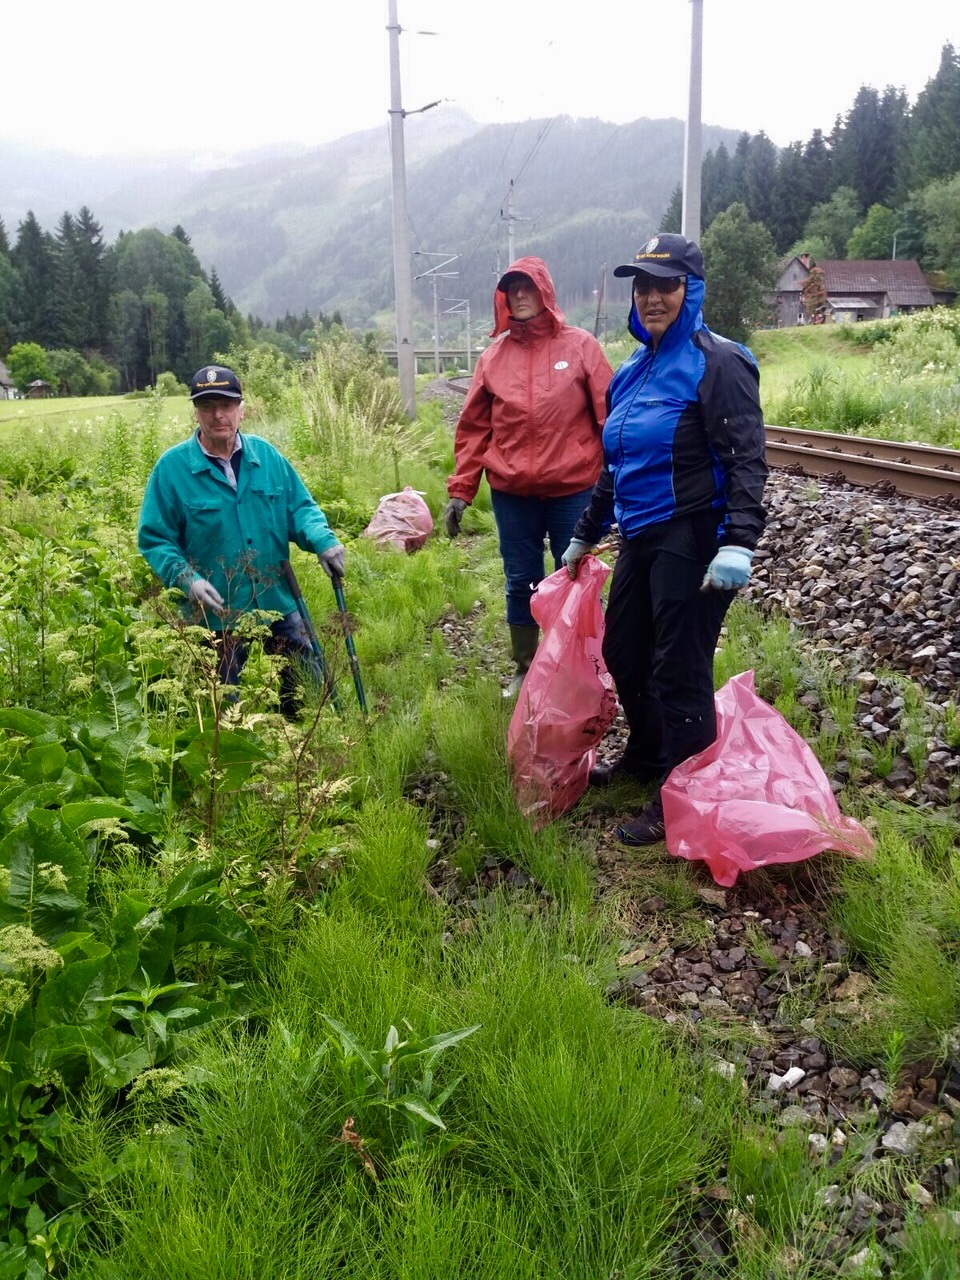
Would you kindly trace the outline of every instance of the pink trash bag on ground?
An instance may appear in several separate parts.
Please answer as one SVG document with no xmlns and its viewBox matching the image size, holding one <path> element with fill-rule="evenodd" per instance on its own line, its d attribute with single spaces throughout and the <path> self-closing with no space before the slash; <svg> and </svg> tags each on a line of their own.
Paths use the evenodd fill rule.
<svg viewBox="0 0 960 1280">
<path fill-rule="evenodd" d="M 605 623 L 599 594 L 611 570 L 592 554 L 582 558 L 577 578 L 572 580 L 564 567 L 543 580 L 531 600 L 531 610 L 544 635 L 522 685 L 508 731 L 507 743 L 515 793 L 520 810 L 539 828 L 572 807 L 587 788 L 589 771 L 596 761 L 596 747 L 615 717 L 617 706 L 612 680 L 600 655 Z"/>
<path fill-rule="evenodd" d="M 407 485 L 402 492 L 383 496 L 379 501 L 376 512 L 364 531 L 364 535 L 374 538 L 379 545 L 394 545 L 406 552 L 414 551 L 423 546 L 435 526 L 429 509 L 421 494 Z"/>
<path fill-rule="evenodd" d="M 732 887 L 741 871 L 806 859 L 827 849 L 862 857 L 874 847 L 871 837 L 859 823 L 841 814 L 828 780 L 812 750 L 779 713 L 756 695 L 752 670 L 731 678 L 716 694 L 718 739 L 709 747 L 675 767 L 661 788 L 668 851 L 676 857 L 705 861 L 716 883 Z"/>
</svg>

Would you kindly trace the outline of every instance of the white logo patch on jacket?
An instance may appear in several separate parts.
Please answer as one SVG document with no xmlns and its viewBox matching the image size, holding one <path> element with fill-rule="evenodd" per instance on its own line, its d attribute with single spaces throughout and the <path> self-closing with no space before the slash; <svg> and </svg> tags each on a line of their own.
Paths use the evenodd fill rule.
<svg viewBox="0 0 960 1280">
<path fill-rule="evenodd" d="M 569 362 L 563 360 L 555 362 L 553 369 L 558 371 L 563 370 L 569 367 Z"/>
</svg>

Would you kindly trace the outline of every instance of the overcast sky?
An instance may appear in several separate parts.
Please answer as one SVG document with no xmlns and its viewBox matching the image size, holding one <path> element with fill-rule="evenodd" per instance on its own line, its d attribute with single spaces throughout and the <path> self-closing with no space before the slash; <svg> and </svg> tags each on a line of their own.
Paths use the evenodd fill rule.
<svg viewBox="0 0 960 1280">
<path fill-rule="evenodd" d="M 314 144 L 386 122 L 389 102 L 388 0 L 99 0 L 89 5 L 52 0 L 39 8 L 21 3 L 4 6 L 0 137 L 90 154 L 190 150 L 204 157 L 283 142 Z M 482 123 L 557 115 L 592 116 L 615 122 L 686 115 L 691 5 L 687 0 L 399 0 L 403 105 L 409 112 L 438 98 L 456 102 Z M 703 119 L 706 123 L 768 134 L 779 146 L 832 127 L 835 116 L 848 110 L 860 85 L 904 87 L 912 101 L 936 71 L 944 42 L 960 48 L 960 0 L 704 0 Z"/>
</svg>

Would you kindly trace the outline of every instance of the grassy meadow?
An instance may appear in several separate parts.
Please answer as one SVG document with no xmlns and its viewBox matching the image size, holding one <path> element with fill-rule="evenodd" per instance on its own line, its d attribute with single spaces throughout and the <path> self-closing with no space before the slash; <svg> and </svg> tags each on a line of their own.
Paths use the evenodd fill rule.
<svg viewBox="0 0 960 1280">
<path fill-rule="evenodd" d="M 0 1087 L 0 1180 L 8 1213 L 0 1242 L 0 1278 L 95 1280 L 451 1280 L 816 1280 L 837 1274 L 939 1280 L 960 1278 L 960 1196 L 954 1184 L 932 1208 L 910 1193 L 934 1157 L 925 1151 L 868 1160 L 878 1119 L 865 1112 L 840 1148 L 777 1125 L 741 1067 L 764 1031 L 741 1017 L 657 1020 L 609 996 L 628 954 L 654 956 L 667 938 L 707 939 L 706 873 L 659 850 L 640 851 L 621 882 L 600 884 L 594 847 L 626 796 L 588 796 L 572 814 L 536 832 L 516 810 L 505 759 L 507 654 L 500 565 L 486 490 L 467 512 L 459 541 L 437 534 L 408 556 L 361 536 L 381 495 L 410 484 L 440 520 L 453 441 L 437 400 L 424 402 L 413 425 L 398 418 L 394 386 L 353 352 L 333 350 L 281 386 L 247 370 L 249 426 L 290 456 L 348 548 L 345 587 L 370 714 L 358 713 L 329 582 L 311 556 L 293 559 L 345 704 L 340 716 L 315 691 L 297 724 L 277 714 L 275 664 L 255 639 L 237 701 L 226 702 L 201 631 L 187 624 L 135 552 L 142 487 L 159 452 L 190 429 L 186 400 L 0 404 L 0 729 L 4 748 L 0 789 L 0 1013 L 6 1038 Z M 955 806 L 933 818 L 869 797 L 854 778 L 840 806 L 872 828 L 877 850 L 871 861 L 818 858 L 827 921 L 870 977 L 857 1018 L 841 1026 L 820 1016 L 815 965 L 796 979 L 781 1020 L 812 1027 L 833 1052 L 894 1086 L 904 1065 L 949 1057 L 960 1026 L 960 867 Z M 736 605 L 716 679 L 753 667 L 760 690 L 804 733 L 806 689 L 842 704 L 842 692 L 787 625 Z M 764 376 L 782 397 L 831 353 L 806 332 L 757 336 Z M 836 1253 L 852 1195 L 908 1200 L 901 1247 L 888 1257 L 869 1233 Z M 517 886 L 481 887 L 484 868 L 509 863 L 526 873 Z M 706 1257 L 699 1232 L 711 1205 L 725 1249 Z M 873 359 L 842 342 L 835 363 Z M 459 895 L 437 892 L 437 866 Z M 652 916 L 637 908 L 654 894 L 663 904 Z M 837 742 L 812 740 L 824 759 Z"/>
</svg>

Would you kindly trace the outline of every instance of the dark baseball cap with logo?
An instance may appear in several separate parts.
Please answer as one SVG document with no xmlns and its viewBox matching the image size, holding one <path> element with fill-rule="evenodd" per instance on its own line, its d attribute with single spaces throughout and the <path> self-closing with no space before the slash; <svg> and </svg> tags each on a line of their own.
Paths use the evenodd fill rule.
<svg viewBox="0 0 960 1280">
<path fill-rule="evenodd" d="M 241 384 L 236 374 L 228 368 L 217 365 L 206 365 L 195 373 L 190 382 L 190 400 L 194 401 L 207 396 L 220 396 L 232 399 L 242 399 Z"/>
<path fill-rule="evenodd" d="M 663 278 L 691 275 L 704 280 L 704 267 L 702 254 L 698 244 L 676 233 L 663 233 L 650 239 L 635 255 L 632 263 L 617 266 L 612 274 L 617 277 L 635 276 L 641 273 Z"/>
</svg>

